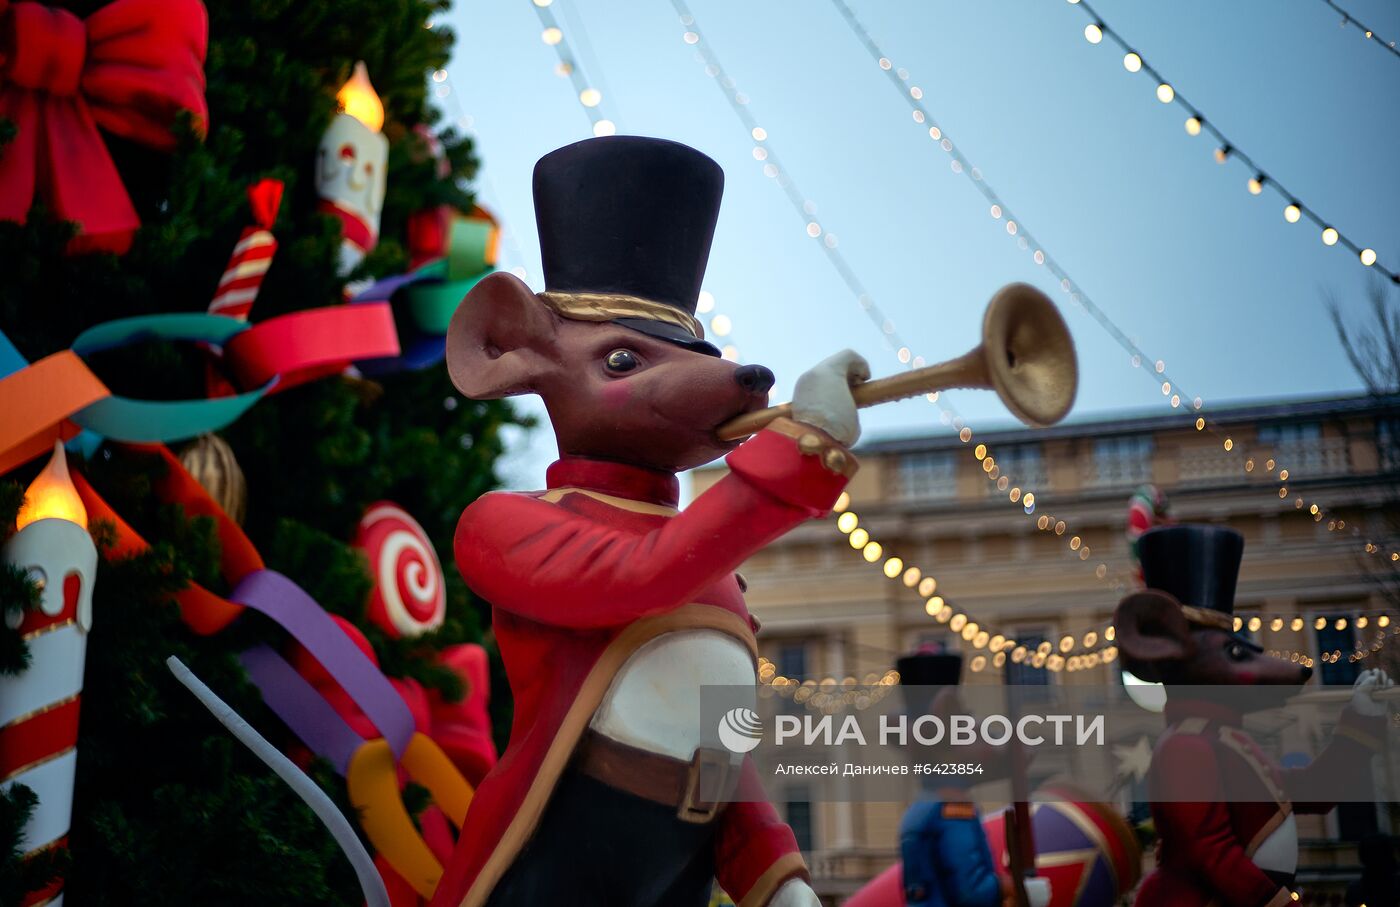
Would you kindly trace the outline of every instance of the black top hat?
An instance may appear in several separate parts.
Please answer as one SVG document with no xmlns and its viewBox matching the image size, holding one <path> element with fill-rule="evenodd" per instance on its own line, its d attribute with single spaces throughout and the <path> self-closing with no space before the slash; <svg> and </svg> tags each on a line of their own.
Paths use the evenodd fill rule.
<svg viewBox="0 0 1400 907">
<path fill-rule="evenodd" d="M 953 653 L 931 652 L 922 650 L 896 659 L 896 668 L 900 676 L 900 692 L 907 713 L 918 715 L 930 713 L 940 690 L 930 688 L 956 686 L 960 681 L 963 660 L 961 655 Z"/>
<path fill-rule="evenodd" d="M 931 653 L 920 652 L 898 658 L 895 667 L 899 673 L 901 685 L 912 686 L 946 686 L 957 685 L 960 681 L 963 660 L 961 655 L 953 653 Z"/>
<path fill-rule="evenodd" d="M 1243 535 L 1234 530 L 1220 526 L 1187 524 L 1157 527 L 1146 532 L 1138 539 L 1139 554 L 1145 583 L 1150 588 L 1168 593 L 1182 605 L 1188 620 L 1194 623 L 1233 631 L 1234 598 L 1244 545 Z"/>
<path fill-rule="evenodd" d="M 694 316 L 721 202 L 724 175 L 718 164 L 700 152 L 676 142 L 637 136 L 610 136 L 584 140 L 541 157 L 534 170 L 533 188 L 546 289 L 540 298 L 565 317 L 611 321 L 685 347 L 718 356 L 720 351 L 703 339 L 703 332 Z"/>
</svg>

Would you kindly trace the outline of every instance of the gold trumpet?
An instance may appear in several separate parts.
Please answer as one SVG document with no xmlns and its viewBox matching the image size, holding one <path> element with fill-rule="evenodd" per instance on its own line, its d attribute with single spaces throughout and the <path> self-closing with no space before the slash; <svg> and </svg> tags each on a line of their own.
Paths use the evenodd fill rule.
<svg viewBox="0 0 1400 907">
<path fill-rule="evenodd" d="M 1062 317 L 1045 294 L 1025 283 L 1012 283 L 997 291 L 984 312 L 982 344 L 960 357 L 892 376 L 860 383 L 852 386 L 852 397 L 861 408 L 952 388 L 992 389 L 1019 420 L 1036 428 L 1058 423 L 1070 410 L 1077 392 L 1078 372 L 1073 340 Z M 752 435 L 776 418 L 793 414 L 790 403 L 743 414 L 721 425 L 716 433 L 722 441 L 735 440 Z"/>
</svg>

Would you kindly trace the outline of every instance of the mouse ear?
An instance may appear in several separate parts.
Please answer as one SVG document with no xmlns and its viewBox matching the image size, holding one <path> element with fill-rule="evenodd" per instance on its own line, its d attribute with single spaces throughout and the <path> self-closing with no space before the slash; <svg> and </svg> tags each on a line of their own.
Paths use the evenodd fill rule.
<svg viewBox="0 0 1400 907">
<path fill-rule="evenodd" d="M 1153 590 L 1146 590 L 1129 596 L 1121 601 L 1115 612 L 1114 625 L 1117 643 L 1124 665 L 1129 671 L 1143 680 L 1160 681 L 1161 669 L 1170 663 L 1185 661 L 1194 655 L 1194 645 L 1190 627 L 1178 602 L 1172 596 Z"/>
<path fill-rule="evenodd" d="M 536 383 L 557 366 L 555 345 L 556 315 L 540 302 L 526 284 L 508 272 L 496 272 L 482 279 L 465 297 L 453 315 L 446 338 L 446 364 L 453 383 L 460 392 L 471 399 L 493 399 L 538 391 Z"/>
</svg>

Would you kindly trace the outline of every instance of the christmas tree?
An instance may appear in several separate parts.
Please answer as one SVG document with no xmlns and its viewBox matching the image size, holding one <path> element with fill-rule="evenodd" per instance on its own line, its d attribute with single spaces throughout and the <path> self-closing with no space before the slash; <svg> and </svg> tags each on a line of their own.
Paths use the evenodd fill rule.
<svg viewBox="0 0 1400 907">
<path fill-rule="evenodd" d="M 346 282 L 403 273 L 411 264 L 404 239 L 411 216 L 443 206 L 466 213 L 474 206 L 468 185 L 477 165 L 470 139 L 438 125 L 427 94 L 428 75 L 446 64 L 455 36 L 431 22 L 448 4 L 431 0 L 345 0 L 336 4 L 209 0 L 206 118 L 187 112 L 174 121 L 173 152 L 104 129 L 102 136 L 141 225 L 125 254 L 73 252 L 77 228 L 39 191 L 24 223 L 0 221 L 0 329 L 29 363 L 70 347 L 80 331 L 121 317 L 206 310 L 249 216 L 248 188 L 260 179 L 280 179 L 286 188 L 272 232 L 279 244 L 250 314 L 253 324 L 297 310 L 343 305 Z M 192 582 L 225 596 L 216 527 L 151 493 L 167 468 L 158 455 L 110 443 L 71 463 L 150 547 L 132 556 L 112 557 L 114 527 L 98 518 L 89 526 L 100 550 L 81 706 L 75 798 L 68 848 L 23 861 L 19 829 L 35 803 L 23 787 L 10 788 L 0 807 L 0 903 L 13 904 L 58 871 L 74 903 L 337 904 L 358 902 L 359 886 L 337 846 L 300 800 L 224 731 L 166 670 L 165 658 L 177 655 L 263 734 L 288 749 L 293 743 L 235 657 L 257 641 L 286 652 L 289 636 L 273 622 L 249 611 L 219 634 L 195 635 L 182 620 L 172 597 Z M 336 373 L 266 397 L 221 433 L 247 481 L 245 532 L 268 566 L 294 580 L 327 610 L 352 622 L 367 638 L 385 675 L 413 679 L 448 701 L 462 697 L 462 679 L 435 659 L 448 645 L 481 639 L 487 620 L 451 565 L 452 530 L 464 505 L 494 486 L 501 428 L 518 421 L 507 405 L 460 400 L 441 366 L 365 377 Z M 352 272 L 341 267 L 342 223 L 319 210 L 315 171 L 319 144 L 337 112 L 337 91 L 363 60 L 386 113 L 382 129 L 390 150 L 378 243 Z M 380 500 L 396 502 L 422 525 L 446 568 L 446 622 L 428 635 L 396 640 L 366 617 L 373 573 L 350 542 L 368 505 Z M 85 357 L 87 364 L 114 394 L 145 400 L 201 399 L 207 395 L 212 356 L 198 344 L 151 341 Z M 0 542 L 13 531 L 25 488 L 44 464 L 41 456 L 0 476 Z M 10 565 L 0 572 L 0 613 L 35 607 L 39 591 L 24 571 Z M 15 629 L 0 625 L 0 671 L 12 676 L 24 670 L 30 653 Z M 72 0 L 61 6 L 81 19 L 145 0 Z M 25 124 L 0 116 L 0 158 L 21 146 Z M 318 760 L 310 772 L 344 805 L 345 783 Z M 411 812 L 426 805 L 426 792 L 411 785 L 404 798 Z M 496 726 L 509 723 L 498 701 Z"/>
</svg>

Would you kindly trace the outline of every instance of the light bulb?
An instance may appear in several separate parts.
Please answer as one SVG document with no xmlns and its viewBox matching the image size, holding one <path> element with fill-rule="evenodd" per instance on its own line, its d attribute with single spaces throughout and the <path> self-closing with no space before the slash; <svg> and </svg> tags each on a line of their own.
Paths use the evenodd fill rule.
<svg viewBox="0 0 1400 907">
<path fill-rule="evenodd" d="M 1091 44 L 1098 45 L 1103 39 L 1103 31 L 1101 26 L 1097 23 L 1091 23 L 1084 28 L 1084 35 L 1087 41 Z"/>
</svg>

